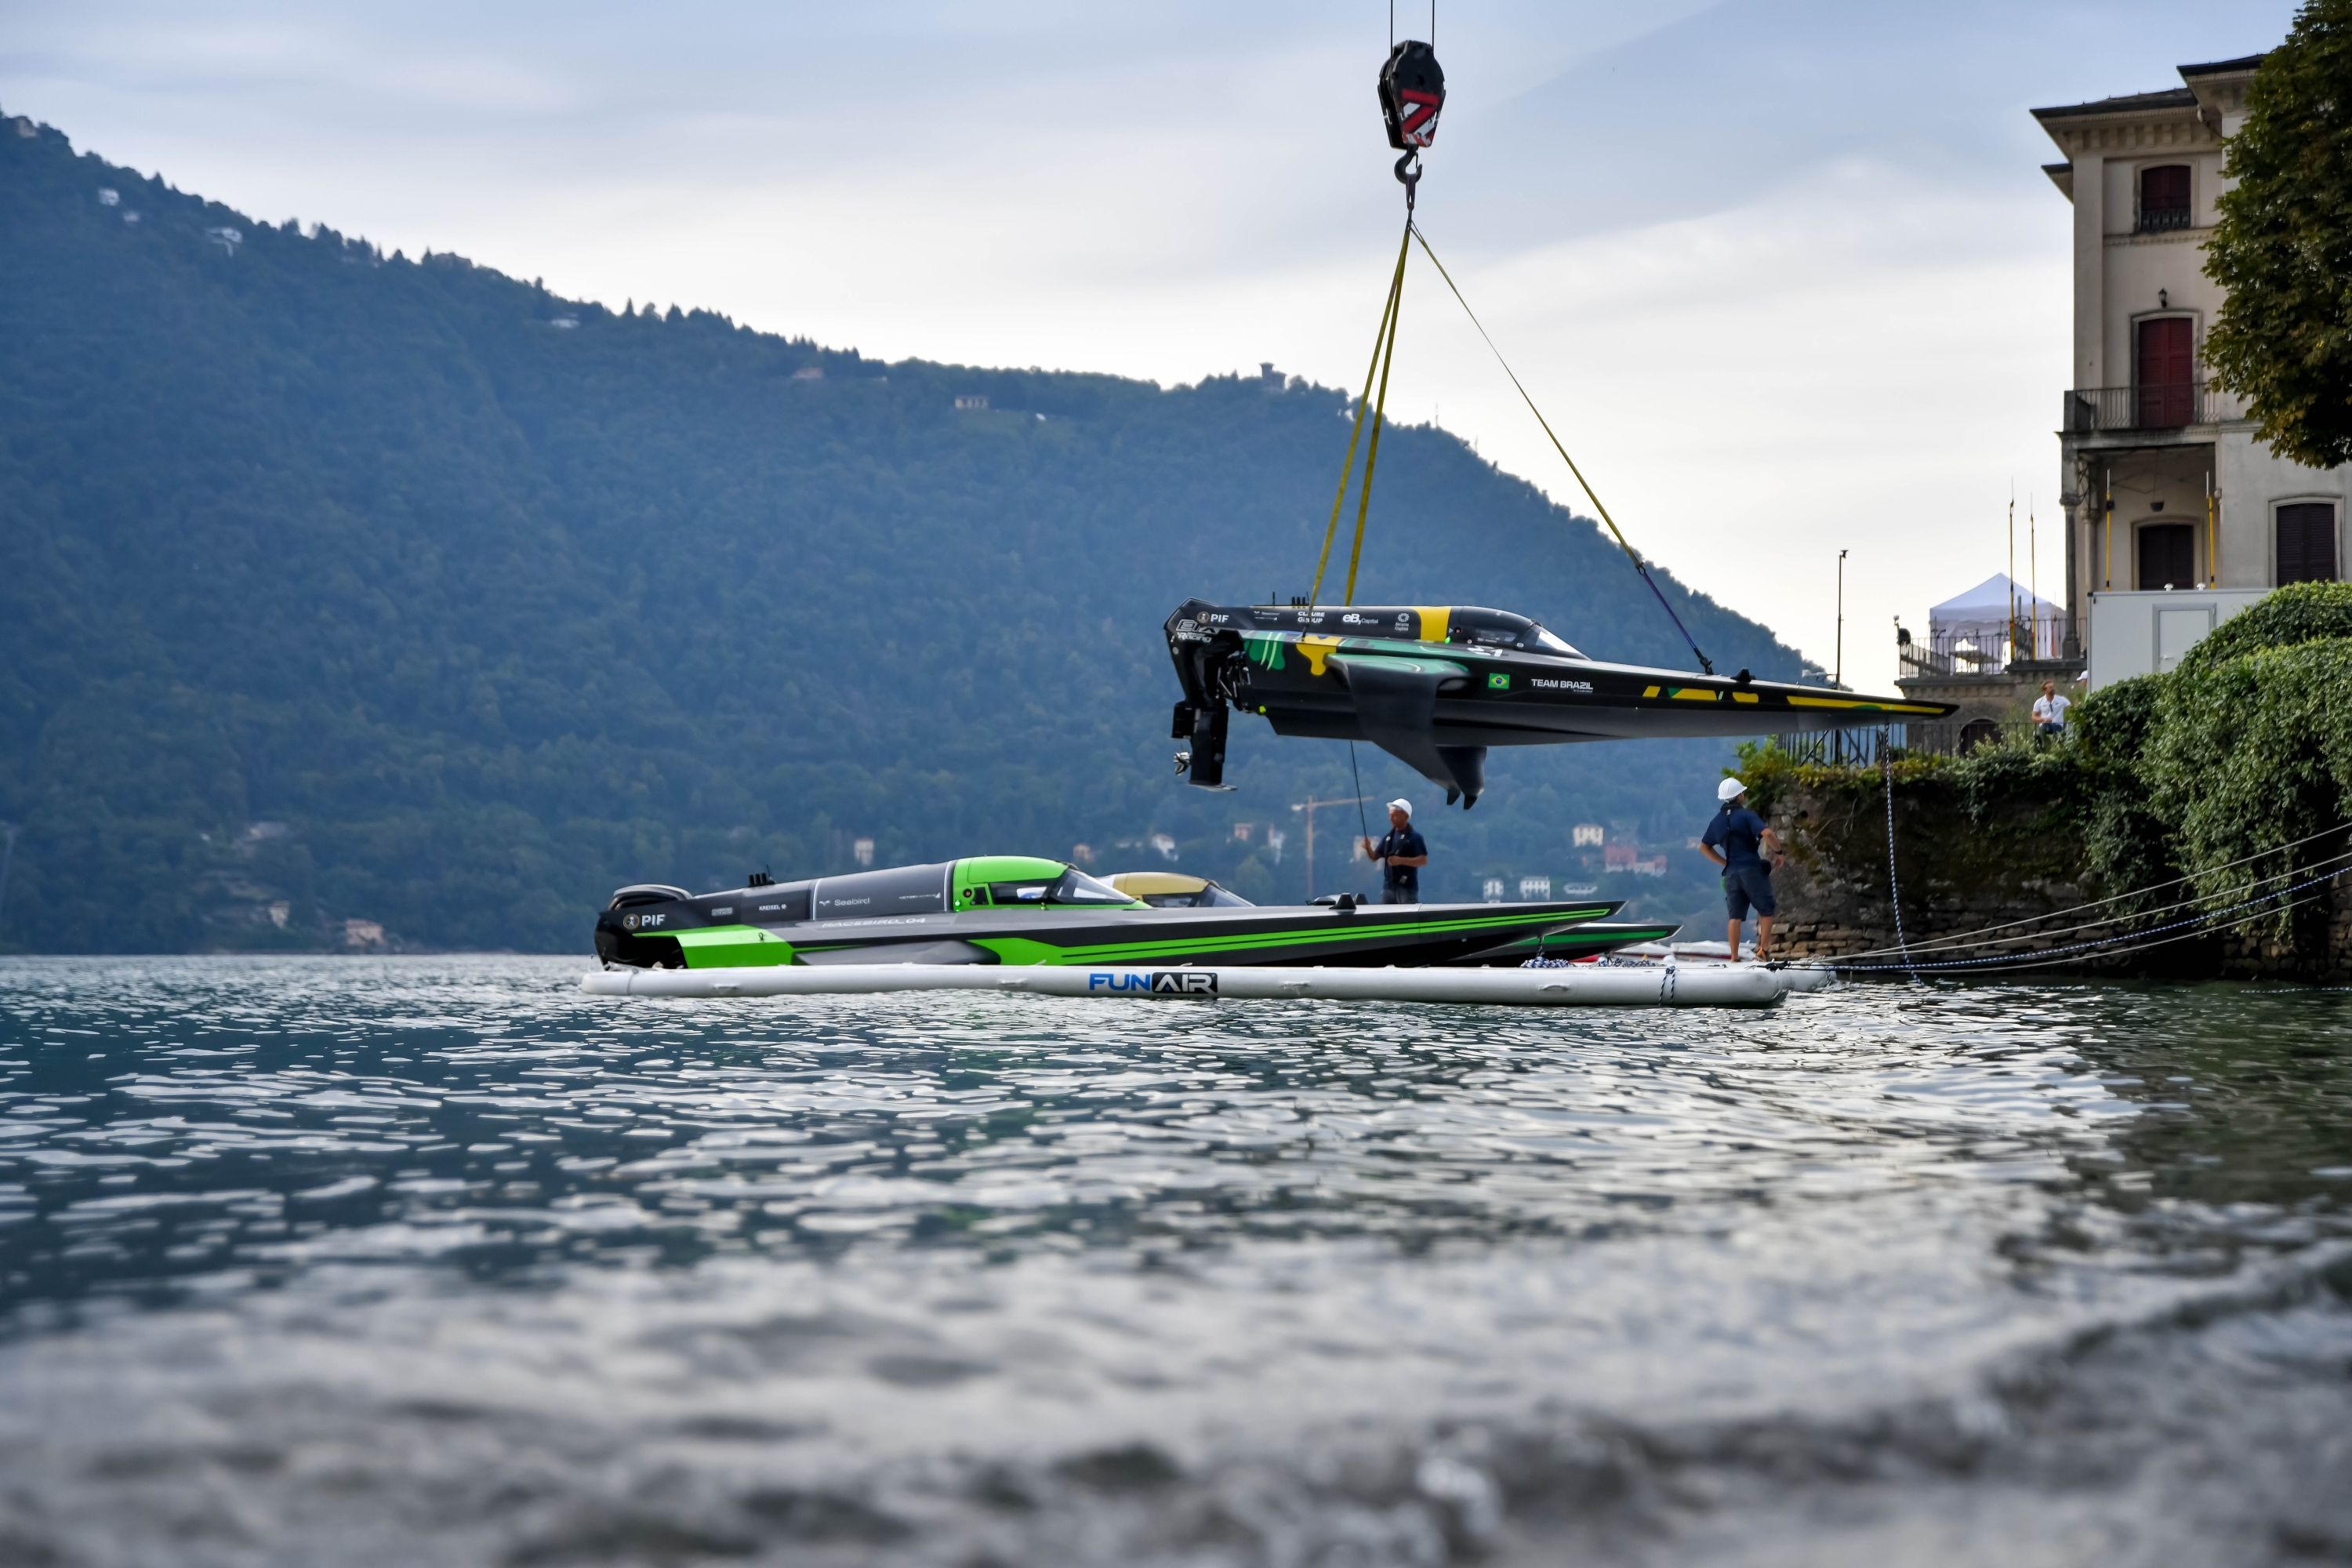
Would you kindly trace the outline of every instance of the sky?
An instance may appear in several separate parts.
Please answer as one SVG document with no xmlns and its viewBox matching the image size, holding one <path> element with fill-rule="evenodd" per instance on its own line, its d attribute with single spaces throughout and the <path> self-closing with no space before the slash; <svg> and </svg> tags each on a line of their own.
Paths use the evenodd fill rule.
<svg viewBox="0 0 2352 1568">
<path fill-rule="evenodd" d="M 878 357 L 1110 372 L 1175 384 L 1260 364 L 1349 389 L 1361 383 L 1403 215 L 1372 88 L 1390 40 L 1391 9 L 1361 0 L 836 4 L 364 0 L 0 0 L 0 108 L 65 130 L 78 146 L 272 221 L 321 222 L 391 248 L 451 250 L 574 298 L 683 305 Z M 2056 416 L 2068 371 L 2068 205 L 2039 169 L 2060 157 L 2027 109 L 2178 85 L 2177 66 L 2263 51 L 2291 25 L 2289 0 L 1451 0 L 1433 18 L 1449 97 L 1421 186 L 1421 226 L 1617 521 L 1645 553 L 1829 667 L 1839 659 L 1837 552 L 1845 559 L 1842 669 L 1850 684 L 1884 691 L 1895 676 L 1893 617 L 1922 626 L 1928 606 L 2009 567 L 2008 503 L 2017 501 L 2017 576 L 2058 597 L 2063 543 L 2055 525 L 2029 557 L 2027 517 L 2056 518 Z M 1392 419 L 1437 422 L 1580 513 L 1592 510 L 1444 285 L 1415 258 L 1389 395 Z M 1396 36 L 1429 37 L 1431 11 L 1407 0 Z"/>
</svg>

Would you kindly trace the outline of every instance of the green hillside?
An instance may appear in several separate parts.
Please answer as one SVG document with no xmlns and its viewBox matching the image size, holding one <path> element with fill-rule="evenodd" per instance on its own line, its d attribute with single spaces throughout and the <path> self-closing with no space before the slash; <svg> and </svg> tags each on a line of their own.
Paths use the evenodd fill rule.
<svg viewBox="0 0 2352 1568">
<path fill-rule="evenodd" d="M 1354 794 L 1344 744 L 1278 741 L 1256 721 L 1236 721 L 1231 795 L 1176 784 L 1165 729 L 1176 690 L 1158 627 L 1181 599 L 1304 592 L 1347 433 L 1340 391 L 1252 375 L 1171 389 L 1110 377 L 871 361 L 696 313 L 617 315 L 446 256 L 389 257 L 331 231 L 269 226 L 72 150 L 61 133 L 0 124 L 0 817 L 21 826 L 0 936 L 10 950 L 124 951 L 341 944 L 346 919 L 376 921 L 409 944 L 578 950 L 611 887 L 646 879 L 719 887 L 764 864 L 781 877 L 844 867 L 862 836 L 884 863 L 989 850 L 1096 853 L 1097 869 L 1157 861 L 1152 835 L 1174 838 L 1181 861 L 1268 898 L 1303 895 L 1301 799 Z M 1688 655 L 1603 537 L 1437 429 L 1403 426 L 1385 442 L 1361 598 L 1489 604 L 1535 615 L 1596 656 L 1685 666 Z M 1702 822 L 1727 744 L 1646 743 L 1498 754 L 1476 812 L 1439 814 L 1437 790 L 1364 747 L 1364 788 L 1416 797 L 1435 853 L 1424 896 L 1475 896 L 1486 874 L 1586 876 L 1570 826 L 1597 821 L 1666 853 L 1675 875 L 1607 884 L 1678 915 L 1714 887 L 1683 841 Z M 1801 662 L 1766 630 L 1667 582 L 1678 609 L 1720 666 L 1791 677 Z M 1321 889 L 1341 887 L 1331 839 L 1353 821 L 1328 811 L 1318 827 Z M 1236 822 L 1287 830 L 1276 854 Z"/>
</svg>

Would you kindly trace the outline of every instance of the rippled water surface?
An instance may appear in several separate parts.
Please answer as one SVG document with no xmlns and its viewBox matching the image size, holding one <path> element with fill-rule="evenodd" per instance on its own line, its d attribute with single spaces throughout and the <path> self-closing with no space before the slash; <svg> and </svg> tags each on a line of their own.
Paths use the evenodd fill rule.
<svg viewBox="0 0 2352 1568">
<path fill-rule="evenodd" d="M 2352 1023 L 2343 994 L 2302 989 L 1862 986 L 1795 998 L 1769 1014 L 1087 1001 L 973 994 L 680 1002 L 584 998 L 574 960 L 0 960 L 0 1562 L 39 1563 L 2285 1563 L 2352 1557 Z"/>
</svg>

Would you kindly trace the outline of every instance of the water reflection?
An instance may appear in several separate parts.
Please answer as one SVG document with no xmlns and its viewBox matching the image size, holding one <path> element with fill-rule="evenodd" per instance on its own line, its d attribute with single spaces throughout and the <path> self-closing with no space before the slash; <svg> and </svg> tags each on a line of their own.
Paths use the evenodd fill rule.
<svg viewBox="0 0 2352 1568">
<path fill-rule="evenodd" d="M 2261 1047 L 2207 1043 L 2150 1000 L 2106 991 L 2031 1000 L 1879 988 L 1798 1002 L 1771 1015 L 1567 1014 L 1328 1005 L 1128 1006 L 990 995 L 625 1004 L 574 994 L 567 962 L 19 963 L 5 992 L 0 1251 L 7 1302 L 68 1300 L 93 1289 L 150 1290 L 226 1267 L 268 1274 L 328 1258 L 440 1258 L 488 1275 L 583 1259 L 678 1264 L 730 1252 L 817 1254 L 887 1247 L 1202 1248 L 1238 1237 L 1381 1237 L 1407 1247 L 1533 1234 L 1585 1237 L 1721 1227 L 1737 1209 L 1848 1199 L 1940 1183 L 2046 1184 L 2112 1162 L 2208 1193 L 2308 1190 L 2347 1127 L 2339 1058 L 2305 1026 L 2254 1027 Z M 2236 996 L 2224 1006 L 2252 1019 L 2297 1003 Z M 2297 1171 L 2279 1169 L 2276 1128 L 2291 1121 Z M 2193 1066 L 2209 1088 L 2150 1092 Z"/>
</svg>

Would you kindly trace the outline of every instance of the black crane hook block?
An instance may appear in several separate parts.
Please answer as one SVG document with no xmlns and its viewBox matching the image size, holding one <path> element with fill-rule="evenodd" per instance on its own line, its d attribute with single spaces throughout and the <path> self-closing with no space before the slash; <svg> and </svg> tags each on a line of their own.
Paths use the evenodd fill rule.
<svg viewBox="0 0 2352 1568">
<path fill-rule="evenodd" d="M 1432 145 L 1444 99 L 1444 75 L 1431 45 L 1412 39 L 1396 44 L 1379 77 L 1378 90 L 1390 143 L 1395 149 L 1411 153 Z"/>
</svg>

